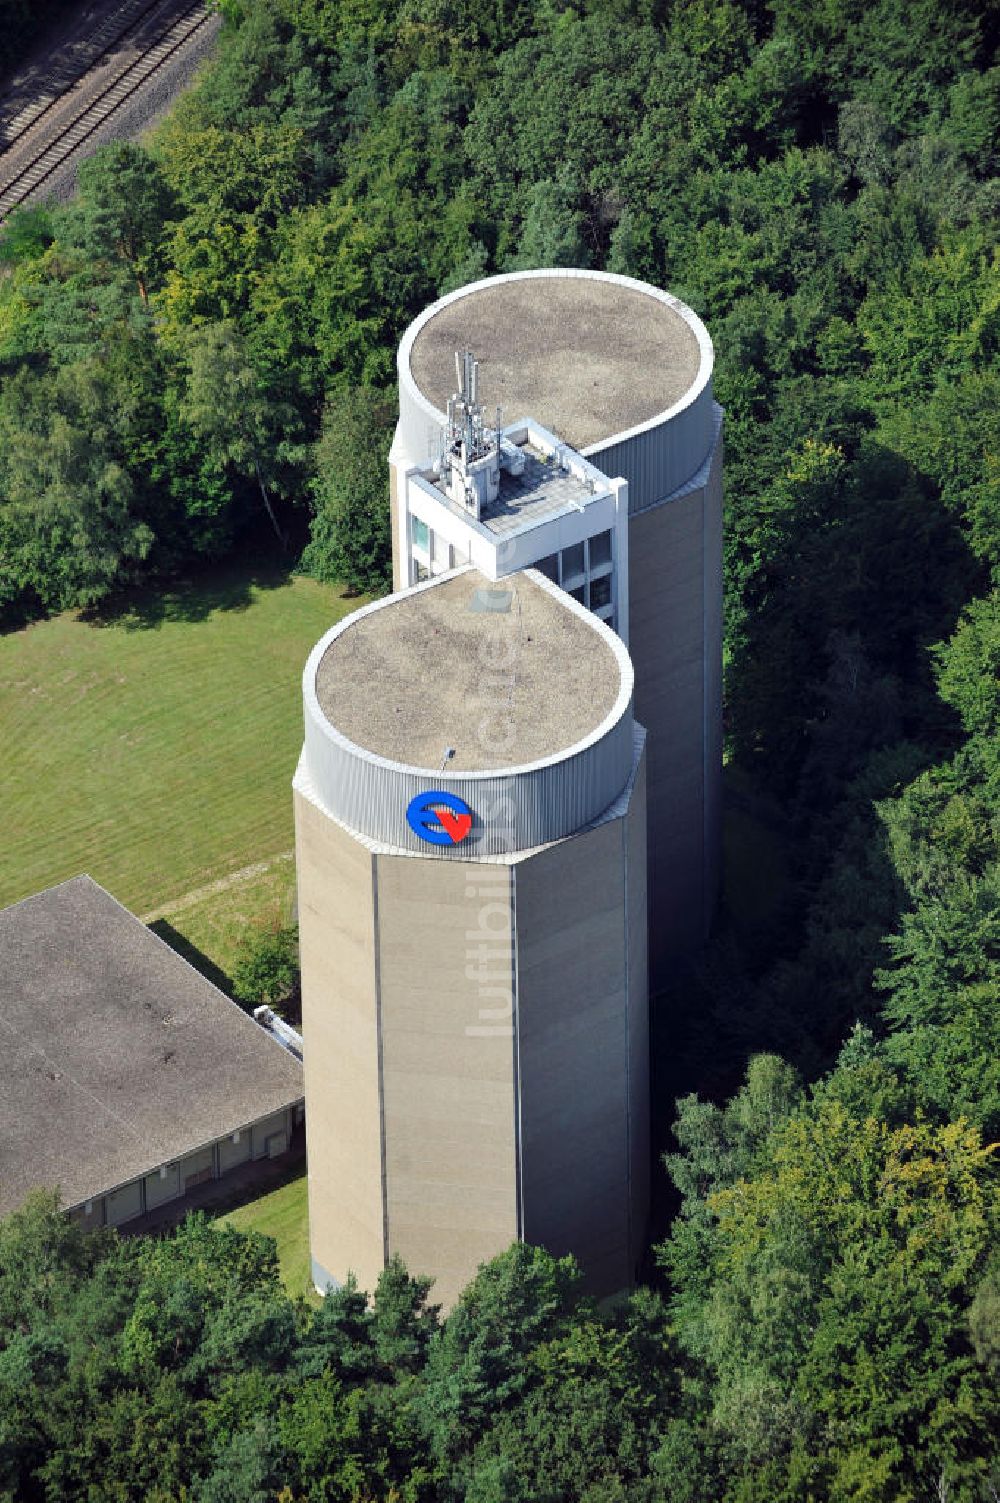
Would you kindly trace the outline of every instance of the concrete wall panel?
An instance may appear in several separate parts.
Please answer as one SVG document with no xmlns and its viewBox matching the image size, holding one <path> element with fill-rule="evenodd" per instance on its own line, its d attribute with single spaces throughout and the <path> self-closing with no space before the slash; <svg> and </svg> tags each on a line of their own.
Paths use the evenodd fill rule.
<svg viewBox="0 0 1000 1503">
<path fill-rule="evenodd" d="M 705 739 L 705 781 L 704 826 L 705 870 L 704 908 L 706 937 L 713 918 L 720 891 L 722 870 L 722 698 L 723 574 L 723 444 L 720 436 L 713 458 L 704 504 L 705 524 L 704 566 L 705 570 L 704 600 L 705 670 L 704 731 Z"/>
<path fill-rule="evenodd" d="M 297 791 L 295 797 L 298 903 L 302 973 L 311 1252 L 314 1260 L 339 1281 L 354 1270 L 363 1288 L 373 1289 L 385 1257 L 375 940 L 374 872 L 372 855 Z"/>
<path fill-rule="evenodd" d="M 288 1112 L 273 1114 L 254 1123 L 252 1129 L 252 1158 L 259 1159 L 269 1155 L 269 1138 L 284 1136 L 286 1148 L 290 1134 Z"/>
<path fill-rule="evenodd" d="M 145 1200 L 146 1210 L 150 1211 L 160 1205 L 175 1199 L 181 1195 L 182 1189 L 179 1167 L 176 1163 L 166 1167 L 166 1172 L 163 1177 L 158 1170 L 145 1177 Z"/>
<path fill-rule="evenodd" d="M 399 535 L 398 497 L 399 477 L 396 464 L 389 462 L 389 499 L 391 535 L 393 591 L 397 591 L 408 584 L 408 579 L 403 577 L 402 568 L 403 557 L 408 557 L 408 539 L 401 539 Z M 403 547 L 404 542 L 407 546 L 405 553 Z"/>
<path fill-rule="evenodd" d="M 142 1214 L 142 1181 L 138 1180 L 123 1186 L 109 1193 L 105 1198 L 107 1225 L 117 1226 L 135 1218 Z"/>
<path fill-rule="evenodd" d="M 580 1260 L 591 1286 L 602 1294 L 626 1286 L 633 1277 L 629 1245 L 629 1069 L 625 819 L 616 818 L 518 863 L 515 874 L 518 941 L 517 995 L 525 1239 L 541 1243 L 557 1254 L 572 1251 Z"/>
<path fill-rule="evenodd" d="M 478 865 L 380 855 L 377 859 L 378 917 L 378 965 L 381 993 L 388 1253 L 399 1253 L 412 1271 L 435 1274 L 434 1298 L 450 1304 L 483 1261 L 505 1249 L 518 1236 L 513 1034 L 511 1023 L 511 918 L 508 871 L 499 867 L 482 894 L 483 870 Z"/>
<path fill-rule="evenodd" d="M 240 1132 L 239 1141 L 234 1143 L 231 1136 L 219 1141 L 219 1163 L 220 1173 L 224 1174 L 250 1160 L 252 1148 L 252 1133 L 250 1129 L 245 1129 Z"/>
<path fill-rule="evenodd" d="M 179 1171 L 185 1191 L 214 1178 L 214 1148 L 210 1144 L 184 1157 L 179 1163 Z"/>
<path fill-rule="evenodd" d="M 649 1214 L 651 1166 L 650 1157 L 650 1101 L 647 853 L 646 756 L 640 761 L 630 806 L 623 824 L 625 855 L 628 1004 L 627 1020 L 628 1046 L 629 1141 L 631 1210 L 630 1225 L 630 1254 L 633 1278 L 637 1276 L 639 1263 L 645 1251 Z"/>
<path fill-rule="evenodd" d="M 666 958 L 699 942 L 704 927 L 703 822 L 704 774 L 704 679 L 703 594 L 704 590 L 703 491 L 698 489 L 677 500 L 636 515 L 631 522 L 630 557 L 630 647 L 636 672 L 636 716 L 647 729 L 650 929 L 650 963 L 654 976 L 663 974 Z"/>
</svg>

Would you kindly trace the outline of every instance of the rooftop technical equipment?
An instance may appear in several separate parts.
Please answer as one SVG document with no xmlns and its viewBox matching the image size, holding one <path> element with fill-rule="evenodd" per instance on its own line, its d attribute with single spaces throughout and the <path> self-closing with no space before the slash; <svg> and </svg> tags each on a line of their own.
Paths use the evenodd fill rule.
<svg viewBox="0 0 1000 1503">
<path fill-rule="evenodd" d="M 486 508 L 497 501 L 499 495 L 502 452 L 502 409 L 497 407 L 495 428 L 487 430 L 482 405 L 478 400 L 479 378 L 479 363 L 470 351 L 455 353 L 457 390 L 448 401 L 441 468 L 447 494 L 478 520 Z"/>
</svg>

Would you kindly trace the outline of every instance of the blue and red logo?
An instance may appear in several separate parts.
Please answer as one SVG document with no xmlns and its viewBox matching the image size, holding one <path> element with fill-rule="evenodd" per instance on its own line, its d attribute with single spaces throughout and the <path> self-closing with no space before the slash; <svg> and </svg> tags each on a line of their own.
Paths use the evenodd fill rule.
<svg viewBox="0 0 1000 1503">
<path fill-rule="evenodd" d="M 451 793 L 442 791 L 428 791 L 417 795 L 410 801 L 406 813 L 408 823 L 417 836 L 428 843 L 445 846 L 459 843 L 467 837 L 472 827 L 473 817 L 471 809 L 462 799 Z"/>
</svg>

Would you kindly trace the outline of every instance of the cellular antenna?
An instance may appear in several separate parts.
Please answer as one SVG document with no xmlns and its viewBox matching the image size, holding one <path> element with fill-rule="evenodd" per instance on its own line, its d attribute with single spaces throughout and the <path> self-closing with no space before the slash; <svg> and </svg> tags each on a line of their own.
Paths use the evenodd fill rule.
<svg viewBox="0 0 1000 1503">
<path fill-rule="evenodd" d="M 488 428 L 479 398 L 479 364 L 470 350 L 455 353 L 457 390 L 447 403 L 447 419 L 443 435 L 442 474 L 448 496 L 477 518 L 499 497 L 501 442 L 502 437 L 499 408 L 495 428 Z"/>
</svg>

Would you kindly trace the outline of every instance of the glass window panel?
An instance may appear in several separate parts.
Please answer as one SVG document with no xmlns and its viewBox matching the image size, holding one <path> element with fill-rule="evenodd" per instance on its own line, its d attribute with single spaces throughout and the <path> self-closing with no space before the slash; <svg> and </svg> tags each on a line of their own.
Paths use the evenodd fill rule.
<svg viewBox="0 0 1000 1503">
<path fill-rule="evenodd" d="M 590 555 L 590 566 L 591 570 L 610 563 L 612 558 L 612 535 L 610 531 L 606 531 L 591 538 L 589 543 Z"/>
<path fill-rule="evenodd" d="M 611 604 L 612 592 L 611 575 L 607 575 L 590 581 L 590 609 L 595 610 Z"/>
<path fill-rule="evenodd" d="M 584 572 L 584 548 L 581 542 L 562 551 L 562 576 L 564 581 Z"/>
</svg>

